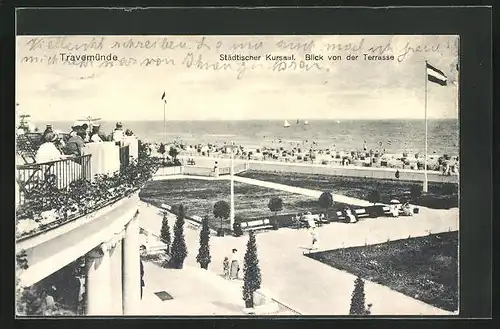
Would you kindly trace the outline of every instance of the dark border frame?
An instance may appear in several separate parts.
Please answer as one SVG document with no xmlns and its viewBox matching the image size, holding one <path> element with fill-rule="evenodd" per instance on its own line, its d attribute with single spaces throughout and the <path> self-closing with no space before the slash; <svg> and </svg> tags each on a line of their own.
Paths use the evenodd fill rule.
<svg viewBox="0 0 500 329">
<path fill-rule="evenodd" d="M 460 34 L 460 85 L 461 201 L 460 239 L 461 293 L 460 299 L 461 317 L 478 318 L 491 318 L 492 270 L 492 125 L 492 45 L 491 41 L 492 11 L 489 7 L 379 8 L 279 8 L 275 7 L 270 9 L 212 8 L 185 8 L 121 10 L 95 9 L 19 10 L 17 26 L 19 34 L 74 34 L 122 34 L 178 34 L 317 34 Z M 12 36 L 15 32 L 11 25 L 12 34 L 8 41 L 10 47 L 2 49 L 6 57 L 2 63 L 2 72 L 8 72 L 14 79 L 15 41 Z M 3 240 L 7 246 L 1 249 L 5 260 L 12 257 L 13 227 L 4 226 Z M 34 325 L 66 326 L 66 320 L 36 322 L 27 320 L 16 320 L 16 327 Z M 3 87 L 1 100 L 5 109 L 12 108 L 15 103 L 13 87 L 7 95 Z M 140 320 L 151 324 L 186 325 L 177 318 Z M 4 120 L 4 141 L 14 137 L 12 121 Z M 277 325 L 293 326 L 303 324 L 302 320 L 274 320 Z M 84 323 L 94 326 L 106 325 L 107 320 L 83 319 Z M 14 11 L 3 16 L 2 21 L 10 25 L 14 23 Z M 200 323 L 215 327 L 217 320 L 204 318 Z M 232 327 L 244 322 L 235 318 L 226 318 L 232 320 L 226 324 Z M 345 320 L 345 324 L 369 324 L 364 320 Z M 13 183 L 13 177 L 7 177 L 2 185 L 8 189 L 9 183 Z M 14 204 L 12 194 L 8 193 L 12 199 L 4 199 L 4 206 Z M 133 321 L 117 320 L 119 326 L 126 326 Z M 321 317 L 317 322 L 330 326 L 325 320 L 333 317 Z M 12 299 L 5 301 L 9 311 L 13 306 Z M 13 281 L 13 277 L 8 277 L 7 288 Z M 473 322 L 475 328 L 486 322 Z M 453 327 L 464 322 L 454 321 Z M 303 317 L 310 322 L 313 317 Z M 264 325 L 263 321 L 258 321 L 257 325 Z M 15 85 L 9 82 L 6 87 Z"/>
</svg>

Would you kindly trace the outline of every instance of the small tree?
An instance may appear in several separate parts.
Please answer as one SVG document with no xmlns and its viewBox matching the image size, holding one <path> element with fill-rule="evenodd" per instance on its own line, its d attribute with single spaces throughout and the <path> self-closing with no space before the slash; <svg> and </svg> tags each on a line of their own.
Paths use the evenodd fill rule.
<svg viewBox="0 0 500 329">
<path fill-rule="evenodd" d="M 208 269 L 208 266 L 211 261 L 210 249 L 209 247 L 210 231 L 208 223 L 209 217 L 205 216 L 202 222 L 202 228 L 200 232 L 200 245 L 197 257 L 196 258 L 197 261 L 203 269 Z"/>
<path fill-rule="evenodd" d="M 181 204 L 178 211 L 177 219 L 174 226 L 174 239 L 172 245 L 172 262 L 175 268 L 182 269 L 184 261 L 188 254 L 183 231 L 184 219 L 185 214 L 183 205 Z"/>
<path fill-rule="evenodd" d="M 380 192 L 377 190 L 372 190 L 368 196 L 368 201 L 374 204 L 379 203 L 381 199 Z"/>
<path fill-rule="evenodd" d="M 354 284 L 355 286 L 353 291 L 352 294 L 351 302 L 349 314 L 352 315 L 364 315 L 365 313 L 365 300 L 364 285 L 364 281 L 358 276 L 355 281 Z"/>
<path fill-rule="evenodd" d="M 328 218 L 328 208 L 332 206 L 333 204 L 333 197 L 331 193 L 327 191 L 324 191 L 320 196 L 318 201 L 319 203 L 320 208 L 324 209 L 324 212 L 325 218 Z"/>
<path fill-rule="evenodd" d="M 179 151 L 174 147 L 170 147 L 168 155 L 169 154 L 173 159 L 175 163 L 175 159 L 176 160 L 179 153 Z"/>
<path fill-rule="evenodd" d="M 163 155 L 166 151 L 165 145 L 162 143 L 161 143 L 158 149 L 158 153 L 162 154 Z"/>
<path fill-rule="evenodd" d="M 254 303 L 253 296 L 255 291 L 259 289 L 261 285 L 261 276 L 257 254 L 257 249 L 255 235 L 253 231 L 249 231 L 249 238 L 246 251 L 244 258 L 244 270 L 243 299 L 247 308 L 254 308 Z"/>
<path fill-rule="evenodd" d="M 167 245 L 167 253 L 170 253 L 171 238 L 171 234 L 168 221 L 168 215 L 166 211 L 165 210 L 163 217 L 161 230 L 160 235 L 160 240 Z"/>
<path fill-rule="evenodd" d="M 283 202 L 281 198 L 277 197 L 272 197 L 269 202 L 268 205 L 268 209 L 269 207 L 270 211 L 274 212 L 274 223 L 273 225 L 276 230 L 277 228 L 278 230 L 279 226 L 277 218 L 277 212 L 282 211 L 283 209 Z"/>
<path fill-rule="evenodd" d="M 220 218 L 220 228 L 218 231 L 218 236 L 224 236 L 223 225 L 223 219 L 228 219 L 230 215 L 230 208 L 229 204 L 225 201 L 221 200 L 221 201 L 216 202 L 214 206 L 214 211 L 213 211 L 215 218 Z"/>
</svg>

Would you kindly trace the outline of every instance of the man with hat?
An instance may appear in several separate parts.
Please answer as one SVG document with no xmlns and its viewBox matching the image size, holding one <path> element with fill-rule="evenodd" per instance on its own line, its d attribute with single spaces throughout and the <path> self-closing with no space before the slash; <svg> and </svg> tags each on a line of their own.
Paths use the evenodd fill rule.
<svg viewBox="0 0 500 329">
<path fill-rule="evenodd" d="M 43 133 L 42 132 L 41 141 L 42 143 L 45 142 L 46 136 L 48 133 L 53 132 L 53 129 L 51 124 L 47 124 L 45 129 Z"/>
<path fill-rule="evenodd" d="M 74 125 L 71 132 L 65 148 L 66 154 L 78 156 L 82 155 L 83 148 L 85 147 L 85 143 L 83 137 L 82 139 L 82 135 L 86 134 L 85 129 L 81 126 Z"/>
<path fill-rule="evenodd" d="M 90 141 L 90 140 L 89 132 L 88 131 L 89 127 L 87 123 L 83 123 L 81 126 L 81 130 L 78 132 L 84 141 L 86 143 Z"/>
</svg>

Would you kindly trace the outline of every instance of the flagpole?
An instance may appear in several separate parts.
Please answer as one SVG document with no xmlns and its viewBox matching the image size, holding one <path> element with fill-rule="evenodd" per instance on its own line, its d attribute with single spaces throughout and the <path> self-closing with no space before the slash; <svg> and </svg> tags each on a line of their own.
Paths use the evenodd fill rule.
<svg viewBox="0 0 500 329">
<path fill-rule="evenodd" d="M 425 113 L 425 147 L 424 168 L 424 177 L 423 188 L 423 192 L 426 193 L 428 192 L 428 182 L 427 169 L 428 147 L 428 132 L 427 111 L 427 82 L 428 78 L 427 65 L 427 60 L 425 60 Z"/>
<path fill-rule="evenodd" d="M 164 128 L 165 148 L 165 152 L 163 154 L 163 162 L 164 166 L 166 164 L 165 159 L 167 151 L 167 138 L 166 121 L 166 101 L 164 98 L 164 104 L 163 108 L 164 112 Z"/>
</svg>

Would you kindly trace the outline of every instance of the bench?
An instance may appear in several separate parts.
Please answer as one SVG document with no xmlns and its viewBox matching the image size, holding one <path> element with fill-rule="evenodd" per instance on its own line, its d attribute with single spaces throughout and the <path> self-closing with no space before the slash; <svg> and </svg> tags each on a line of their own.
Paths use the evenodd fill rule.
<svg viewBox="0 0 500 329">
<path fill-rule="evenodd" d="M 358 209 L 354 209 L 353 212 L 354 216 L 355 214 L 356 219 L 365 218 L 366 218 L 370 216 L 369 212 L 364 208 L 360 208 Z M 336 215 L 339 220 L 344 220 L 346 219 L 343 211 L 338 211 L 337 210 Z"/>
<path fill-rule="evenodd" d="M 320 216 L 316 219 L 314 219 L 318 222 L 322 224 L 328 224 L 330 222 L 327 218 L 323 216 Z"/>
<path fill-rule="evenodd" d="M 191 219 L 195 221 L 196 222 L 201 224 L 202 222 L 202 218 L 200 216 L 194 215 L 190 217 L 192 218 Z"/>
<path fill-rule="evenodd" d="M 251 231 L 262 229 L 273 228 L 273 224 L 272 226 L 269 219 L 265 219 L 263 220 L 257 220 L 245 222 L 241 222 L 241 229 L 245 231 L 248 231 L 253 230 Z"/>
<path fill-rule="evenodd" d="M 398 204 L 397 206 L 398 212 L 398 216 L 411 216 L 414 214 L 418 214 L 419 212 L 419 208 L 414 206 L 410 206 L 410 215 L 406 214 L 402 207 L 402 205 Z M 390 206 L 383 206 L 384 213 L 386 216 L 395 217 L 392 211 Z"/>
<path fill-rule="evenodd" d="M 353 214 L 355 215 L 357 219 L 371 217 L 380 217 L 376 214 L 380 214 L 380 216 L 395 217 L 390 205 L 384 205 L 382 206 L 369 206 L 372 207 L 376 207 L 379 209 L 377 212 L 369 211 L 365 208 L 362 208 L 353 210 Z M 336 211 L 336 215 L 339 220 L 345 220 L 345 217 L 343 211 Z M 405 215 L 404 211 L 400 205 L 398 205 L 398 215 Z M 412 207 L 412 214 L 418 214 L 419 211 L 417 207 Z"/>
</svg>

